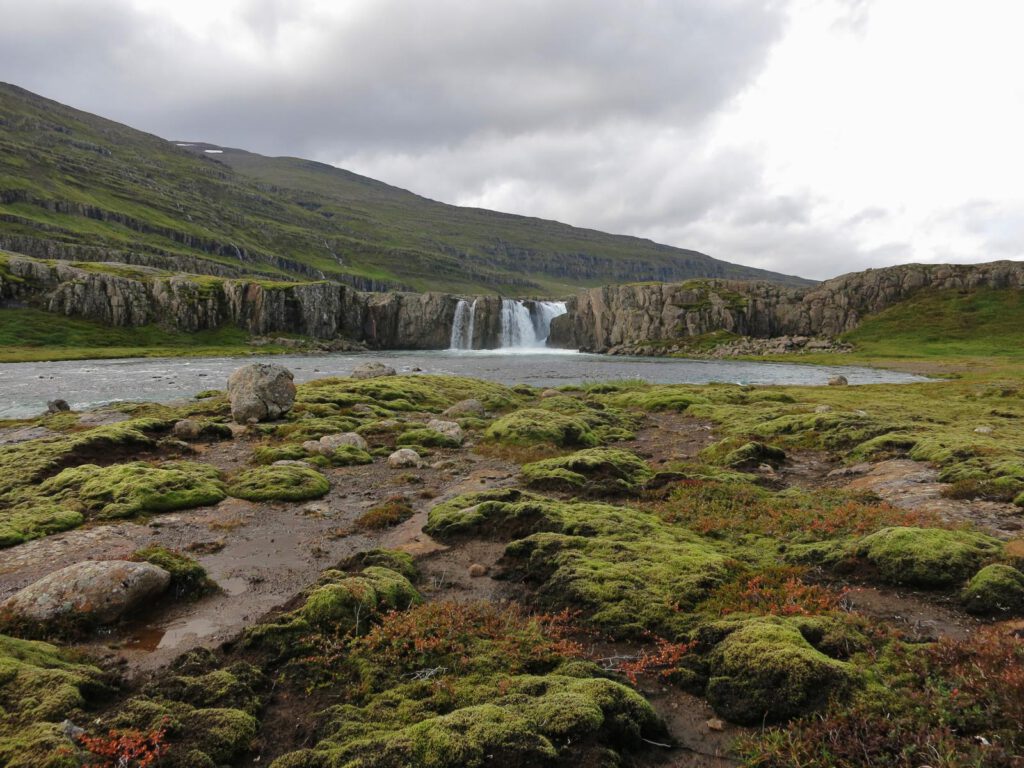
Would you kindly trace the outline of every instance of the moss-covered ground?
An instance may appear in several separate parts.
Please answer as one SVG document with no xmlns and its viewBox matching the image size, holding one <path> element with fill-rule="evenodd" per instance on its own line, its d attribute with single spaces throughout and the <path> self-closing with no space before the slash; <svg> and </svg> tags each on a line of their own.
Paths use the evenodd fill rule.
<svg viewBox="0 0 1024 768">
<path fill-rule="evenodd" d="M 417 438 L 416 448 L 442 467 L 473 451 L 520 464 L 501 488 L 444 496 L 430 507 L 425 531 L 450 552 L 501 552 L 484 579 L 514 598 L 509 602 L 479 602 L 466 584 L 448 586 L 443 572 L 422 577 L 410 554 L 372 549 L 326 570 L 284 609 L 250 627 L 240 641 L 216 652 L 195 653 L 142 683 L 121 682 L 59 649 L 0 639 L 0 757 L 22 750 L 37 765 L 71 765 L 123 738 L 161 752 L 161 766 L 269 764 L 277 768 L 356 766 L 614 765 L 674 739 L 643 694 L 654 687 L 703 697 L 722 719 L 750 727 L 735 753 L 749 766 L 1013 766 L 1024 748 L 1023 641 L 999 623 L 1024 611 L 1024 555 L 1018 543 L 933 509 L 897 506 L 825 475 L 828 469 L 899 456 L 934 465 L 958 502 L 1012 506 L 1024 487 L 1024 391 L 1017 382 L 994 376 L 896 386 L 832 387 L 651 386 L 624 382 L 565 388 L 559 395 L 453 377 L 403 376 L 369 380 L 329 379 L 300 386 L 294 410 L 283 420 L 251 429 L 248 464 L 217 473 L 196 456 L 172 458 L 164 437 L 182 414 L 219 424 L 224 419 L 224 396 L 214 395 L 184 407 L 131 406 L 127 422 L 83 429 L 74 414 L 46 418 L 54 436 L 0 448 L 1 520 L 13 534 L 7 544 L 109 516 L 141 518 L 230 496 L 288 504 L 334 491 L 350 472 L 373 471 L 405 436 L 461 399 L 478 398 L 490 415 L 459 420 L 467 438 L 462 448 Z M 961 617 L 967 640 L 922 636 L 851 609 L 848 587 L 913 590 L 915 600 Z M 352 530 L 367 538 L 408 519 L 421 502 L 381 490 Z M 185 594 L 198 597 L 210 587 L 192 561 L 175 552 L 151 548 L 135 555 L 168 568 Z M 712 434 L 683 455 L 652 437 L 666 421 L 676 430 L 712 427 Z M 368 440 L 368 447 L 326 456 L 306 441 L 353 430 Z M 822 466 L 792 483 L 792 469 L 809 456 Z M 72 740 L 58 730 L 65 717 L 87 730 Z M 13 694 L 22 690 L 46 690 L 46 704 Z"/>
</svg>

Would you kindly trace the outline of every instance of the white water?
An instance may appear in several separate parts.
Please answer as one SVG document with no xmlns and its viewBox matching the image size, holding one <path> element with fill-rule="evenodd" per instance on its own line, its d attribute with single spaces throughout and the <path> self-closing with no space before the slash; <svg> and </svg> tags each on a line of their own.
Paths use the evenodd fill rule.
<svg viewBox="0 0 1024 768">
<path fill-rule="evenodd" d="M 477 298 L 470 303 L 465 300 L 459 300 L 454 314 L 449 350 L 472 350 L 475 326 L 475 315 Z"/>
<path fill-rule="evenodd" d="M 522 300 L 502 299 L 501 318 L 501 349 L 528 349 L 545 347 L 550 331 L 550 325 L 553 318 L 565 314 L 567 310 L 564 302 L 538 301 L 529 306 Z"/>
</svg>

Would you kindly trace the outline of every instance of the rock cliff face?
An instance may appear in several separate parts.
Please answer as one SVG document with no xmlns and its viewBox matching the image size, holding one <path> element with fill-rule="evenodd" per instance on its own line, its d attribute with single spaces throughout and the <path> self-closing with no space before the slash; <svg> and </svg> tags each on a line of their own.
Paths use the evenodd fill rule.
<svg viewBox="0 0 1024 768">
<path fill-rule="evenodd" d="M 586 351 L 606 352 L 647 342 L 663 342 L 723 330 L 740 335 L 764 338 L 786 335 L 835 336 L 854 329 L 865 316 L 884 310 L 922 289 L 1024 288 L 1024 263 L 1003 261 L 977 265 L 907 265 L 844 275 L 808 289 L 785 288 L 771 283 L 704 280 L 675 284 L 636 284 L 601 287 L 583 293 L 568 302 L 568 314 L 553 320 L 549 343 L 554 346 L 579 348 Z"/>
</svg>

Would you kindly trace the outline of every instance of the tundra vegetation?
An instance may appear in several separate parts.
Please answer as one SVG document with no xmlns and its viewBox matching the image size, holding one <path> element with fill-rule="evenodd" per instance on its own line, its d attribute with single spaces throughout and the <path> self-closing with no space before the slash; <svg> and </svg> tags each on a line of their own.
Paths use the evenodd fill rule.
<svg viewBox="0 0 1024 768">
<path fill-rule="evenodd" d="M 358 555 L 327 568 L 286 606 L 249 626 L 234 644 L 190 653 L 143 679 L 128 679 L 52 635 L 53 644 L 23 639 L 15 622 L 0 637 L 0 766 L 138 765 L 211 766 L 263 763 L 279 768 L 524 765 L 657 765 L 687 734 L 673 732 L 650 693 L 661 690 L 705 699 L 719 718 L 742 727 L 730 749 L 747 766 L 1019 766 L 1024 744 L 1024 649 L 1018 622 L 1024 611 L 1024 548 L 1018 534 L 946 512 L 947 507 L 898 504 L 847 484 L 842 475 L 890 459 L 910 459 L 935 468 L 949 503 L 966 509 L 998 507 L 1009 519 L 1024 513 L 1024 386 L 998 369 L 957 379 L 895 386 L 834 387 L 660 386 L 618 381 L 562 388 L 558 394 L 455 377 L 391 376 L 368 380 L 326 379 L 299 385 L 295 407 L 279 421 L 248 426 L 244 437 L 222 428 L 205 430 L 199 444 L 245 444 L 247 464 L 221 471 L 169 434 L 182 417 L 226 426 L 227 400 L 218 392 L 177 407 L 123 403 L 124 422 L 90 427 L 72 413 L 13 423 L 47 429 L 45 436 L 0 448 L 0 546 L 9 547 L 87 524 L 151 520 L 170 511 L 249 499 L 268 515 L 282 504 L 330 503 L 349 473 L 373 470 L 397 446 L 414 446 L 426 463 L 441 465 L 466 454 L 507 462 L 513 471 L 502 487 L 447 493 L 436 501 L 386 488 L 366 505 L 351 534 L 372 541 Z M 499 552 L 488 576 L 510 599 L 486 602 L 445 587 L 423 573 L 424 556 L 371 547 L 424 508 L 424 531 L 453 552 L 471 546 Z M 961 636 L 924 634 L 857 607 L 857 589 L 907 594 L 971 629 Z M 177 595 L 200 600 L 213 588 L 194 560 L 152 547 L 134 554 L 171 572 Z M 457 402 L 478 399 L 485 412 L 457 419 L 466 436 L 459 449 L 425 425 Z M 677 430 L 704 431 L 703 443 L 683 455 L 652 426 L 668 418 Z M 364 437 L 366 449 L 346 445 L 326 456 L 311 441 L 349 431 Z M 803 475 L 788 469 L 815 460 L 827 469 Z"/>
</svg>

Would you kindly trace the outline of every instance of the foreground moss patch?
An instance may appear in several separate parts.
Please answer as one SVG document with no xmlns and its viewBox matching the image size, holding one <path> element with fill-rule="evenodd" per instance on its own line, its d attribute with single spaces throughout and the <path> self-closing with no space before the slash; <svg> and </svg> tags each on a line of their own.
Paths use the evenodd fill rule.
<svg viewBox="0 0 1024 768">
<path fill-rule="evenodd" d="M 976 571 L 986 559 L 998 556 L 1002 548 L 999 541 L 987 535 L 965 531 L 903 527 L 892 527 L 883 529 L 860 540 L 855 546 L 853 551 L 877 569 L 881 578 L 892 583 L 929 587 L 947 587 L 962 583 Z"/>
<path fill-rule="evenodd" d="M 619 449 L 595 448 L 575 452 L 566 456 L 553 458 L 527 464 L 522 467 L 522 475 L 527 484 L 533 487 L 597 493 L 638 491 L 655 476 L 646 462 L 631 452 Z"/>
<path fill-rule="evenodd" d="M 325 476 L 313 469 L 291 465 L 254 468 L 241 473 L 230 482 L 227 492 L 231 496 L 252 501 L 299 501 L 319 498 L 327 494 L 330 488 L 329 482 Z"/>
<path fill-rule="evenodd" d="M 1024 573 L 1010 566 L 1001 564 L 992 564 L 982 569 L 972 577 L 961 594 L 961 599 L 965 607 L 969 612 L 981 615 L 1024 615 Z"/>
<path fill-rule="evenodd" d="M 535 408 L 516 411 L 493 422 L 486 432 L 486 437 L 492 441 L 513 445 L 531 446 L 541 443 L 548 443 L 561 447 L 589 447 L 597 445 L 598 439 L 591 428 L 583 419 L 548 410 Z"/>
</svg>

